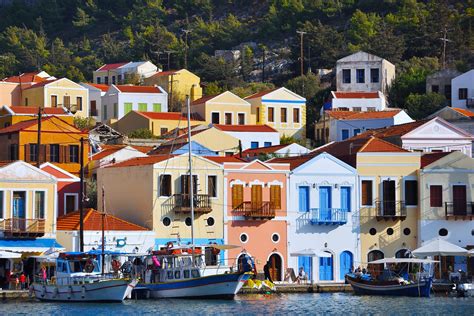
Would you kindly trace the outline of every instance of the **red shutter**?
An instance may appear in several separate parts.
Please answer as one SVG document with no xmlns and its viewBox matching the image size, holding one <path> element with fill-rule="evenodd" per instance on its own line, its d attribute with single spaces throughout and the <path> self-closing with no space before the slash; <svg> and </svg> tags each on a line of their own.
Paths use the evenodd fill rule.
<svg viewBox="0 0 474 316">
<path fill-rule="evenodd" d="M 25 162 L 30 162 L 30 144 L 25 144 L 24 147 L 24 156 L 25 156 L 24 158 Z"/>
<path fill-rule="evenodd" d="M 438 185 L 433 185 L 431 186 L 430 187 L 430 207 L 442 207 L 442 202 L 443 204 L 442 197 L 442 186 Z"/>
</svg>

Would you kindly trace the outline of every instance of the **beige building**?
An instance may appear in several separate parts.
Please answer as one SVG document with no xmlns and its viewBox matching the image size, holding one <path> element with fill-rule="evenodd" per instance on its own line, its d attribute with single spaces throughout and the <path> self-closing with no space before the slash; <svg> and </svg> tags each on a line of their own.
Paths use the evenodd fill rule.
<svg viewBox="0 0 474 316">
<path fill-rule="evenodd" d="M 179 70 L 174 70 L 158 72 L 150 77 L 144 79 L 144 84 L 150 86 L 156 85 L 160 86 L 166 90 L 171 99 L 175 99 L 184 101 L 187 94 L 190 96 L 191 101 L 201 98 L 203 94 L 200 84 L 200 77 L 191 72 L 186 69 L 181 69 Z"/>
</svg>

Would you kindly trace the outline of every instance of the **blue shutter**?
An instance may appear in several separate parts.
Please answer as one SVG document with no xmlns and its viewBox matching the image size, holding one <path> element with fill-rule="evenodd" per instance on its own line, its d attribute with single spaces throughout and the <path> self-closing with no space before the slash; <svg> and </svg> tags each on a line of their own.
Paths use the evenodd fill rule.
<svg viewBox="0 0 474 316">
<path fill-rule="evenodd" d="M 351 192 L 351 188 L 349 187 L 341 187 L 341 209 L 348 212 L 351 211 L 351 198 L 350 196 Z"/>
<path fill-rule="evenodd" d="M 298 277 L 298 275 L 300 267 L 303 267 L 307 277 L 307 280 L 310 281 L 311 279 L 312 270 L 311 261 L 312 258 L 308 256 L 299 256 L 298 259 L 298 268 L 295 272 Z"/>
<path fill-rule="evenodd" d="M 345 129 L 343 129 L 342 132 L 342 140 L 348 139 L 349 137 L 349 130 Z"/>
<path fill-rule="evenodd" d="M 321 187 L 319 187 L 319 197 L 320 201 L 319 202 L 320 214 L 321 220 L 331 220 L 331 187 L 325 186 Z"/>
<path fill-rule="evenodd" d="M 299 211 L 302 212 L 308 212 L 309 210 L 309 187 L 307 186 L 300 186 L 299 189 Z"/>
</svg>

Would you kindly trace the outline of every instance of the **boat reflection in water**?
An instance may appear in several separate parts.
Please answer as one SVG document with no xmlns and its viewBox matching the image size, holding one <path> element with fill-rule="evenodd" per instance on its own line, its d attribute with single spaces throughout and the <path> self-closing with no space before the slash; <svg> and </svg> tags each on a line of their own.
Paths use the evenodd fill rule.
<svg viewBox="0 0 474 316">
<path fill-rule="evenodd" d="M 406 264 L 406 270 L 409 271 L 410 264 L 420 266 L 424 264 L 430 267 L 427 272 L 417 272 L 411 280 L 407 272 L 403 277 L 386 268 L 380 277 L 374 277 L 369 274 L 363 274 L 359 272 L 346 274 L 346 280 L 352 287 L 355 293 L 361 295 L 376 295 L 399 296 L 422 297 L 429 297 L 432 284 L 431 265 L 437 261 L 427 259 L 405 258 L 389 258 L 387 259 L 382 259 L 370 262 L 370 264 Z M 418 271 L 422 271 L 424 269 L 418 269 Z"/>
</svg>

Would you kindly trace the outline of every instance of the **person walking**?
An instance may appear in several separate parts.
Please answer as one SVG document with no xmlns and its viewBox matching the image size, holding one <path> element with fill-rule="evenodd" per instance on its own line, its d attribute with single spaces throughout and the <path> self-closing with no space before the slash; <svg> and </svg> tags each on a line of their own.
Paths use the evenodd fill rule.
<svg viewBox="0 0 474 316">
<path fill-rule="evenodd" d="M 24 272 L 20 275 L 20 280 L 21 288 L 22 290 L 26 289 L 26 276 Z"/>
</svg>

